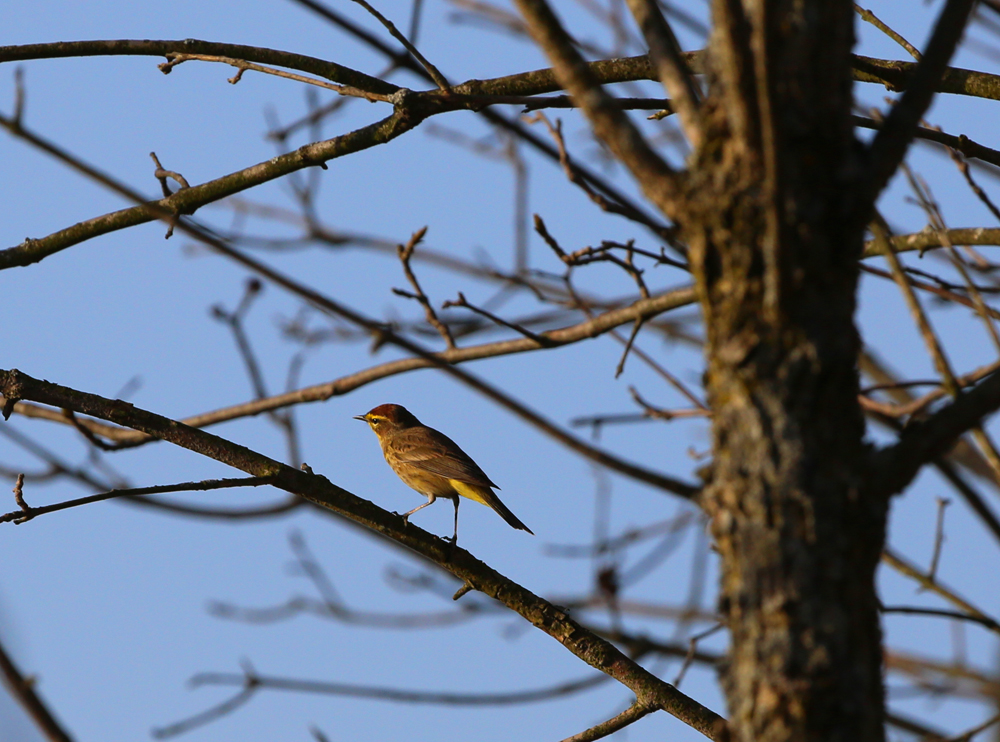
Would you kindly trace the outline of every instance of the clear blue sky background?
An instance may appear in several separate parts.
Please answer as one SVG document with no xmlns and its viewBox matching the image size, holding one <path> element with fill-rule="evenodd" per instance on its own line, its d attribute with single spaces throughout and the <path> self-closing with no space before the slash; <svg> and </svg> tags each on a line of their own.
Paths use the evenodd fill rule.
<svg viewBox="0 0 1000 742">
<path fill-rule="evenodd" d="M 302 617 L 270 626 L 248 626 L 207 616 L 209 600 L 264 607 L 312 591 L 304 578 L 289 572 L 288 534 L 301 531 L 351 608 L 402 614 L 449 610 L 454 604 L 432 592 L 401 590 L 390 574 L 421 575 L 423 568 L 381 541 L 314 512 L 237 525 L 178 518 L 119 503 L 104 503 L 0 528 L 0 637 L 78 741 L 146 739 L 150 730 L 196 713 L 232 694 L 233 688 L 187 689 L 186 680 L 201 671 L 238 672 L 241 657 L 268 675 L 429 691 L 506 692 L 544 688 L 595 673 L 515 615 L 503 614 L 444 629 L 396 632 Z M 166 416 L 181 417 L 250 399 L 253 394 L 227 329 L 208 314 L 213 305 L 236 306 L 248 273 L 153 223 L 76 246 L 33 266 L 0 273 L 4 333 L 0 365 L 111 398 L 139 377 L 129 401 Z M 546 556 L 546 545 L 586 543 L 592 538 L 598 480 L 589 464 L 473 392 L 431 371 L 380 380 L 344 397 L 298 409 L 306 463 L 338 484 L 391 510 L 408 510 L 420 501 L 385 466 L 372 433 L 350 418 L 382 402 L 400 402 L 456 439 L 502 487 L 502 499 L 538 536 L 513 531 L 487 509 L 467 503 L 462 510 L 462 543 L 484 561 L 539 594 L 559 599 L 589 591 L 595 564 Z M 188 62 L 164 77 L 151 57 L 41 60 L 25 64 L 25 125 L 152 197 L 159 192 L 148 153 L 197 184 L 273 157 L 264 111 L 289 122 L 306 112 L 303 85 L 249 73 L 233 87 L 230 67 Z M 332 162 L 322 177 L 316 213 L 331 227 L 400 241 L 427 224 L 429 248 L 511 268 L 514 239 L 510 168 L 445 142 L 425 126 L 386 146 Z M 630 693 L 611 684 L 544 704 L 461 709 L 269 692 L 185 740 L 308 740 L 311 724 L 335 739 L 561 739 L 622 710 Z M 310 13 L 284 2 L 71 3 L 39 0 L 6 9 L 0 45 L 94 38 L 196 38 L 264 46 L 317 56 L 377 75 L 385 61 Z M 498 359 L 471 368 L 562 425 L 580 415 L 632 411 L 629 384 L 657 405 L 679 407 L 684 401 L 632 358 L 622 379 L 613 378 L 621 347 L 607 337 L 550 353 Z M 124 201 L 7 134 L 0 136 L 0 248 L 127 205 Z M 374 318 L 418 318 L 419 308 L 390 291 L 406 285 L 396 258 L 316 248 L 259 258 Z M 419 47 L 452 81 L 491 77 L 546 66 L 531 44 L 453 21 L 454 5 L 428 0 Z M 656 251 L 660 245 L 632 223 L 603 216 L 551 164 L 527 152 L 531 205 L 568 250 L 614 238 Z M 995 575 L 996 545 L 959 503 L 950 508 L 941 578 L 994 614 L 1000 611 Z M 606 427 L 600 443 L 623 456 L 692 480 L 697 464 L 686 452 L 709 446 L 703 422 Z M 894 287 L 865 281 L 860 315 L 865 338 L 911 379 L 934 374 Z M 235 474 L 221 465 L 160 443 L 108 460 L 135 487 Z M 300 310 L 296 299 L 268 285 L 247 322 L 272 392 L 281 390 L 295 346 L 282 338 L 278 324 Z M 939 481 L 927 475 L 894 508 L 890 543 L 923 565 L 930 558 Z M 987 212 L 969 198 L 948 158 L 919 147 L 911 161 L 932 187 L 951 226 L 993 225 Z M 612 532 L 683 514 L 687 505 L 642 485 L 611 474 Z M 705 546 L 693 529 L 673 555 L 624 598 L 676 604 L 685 600 L 691 563 Z M 364 342 L 320 346 L 307 355 L 301 384 L 321 383 L 397 356 L 389 347 L 372 358 Z M 957 309 L 936 320 L 956 368 L 963 371 L 993 359 L 983 328 Z M 996 119 L 996 103 L 951 99 L 932 110 L 931 122 L 990 145 Z M 940 620 L 890 617 L 886 622 L 892 646 L 950 657 L 949 632 Z M 892 697 L 894 707 L 959 732 L 986 713 L 976 705 Z M 79 437 L 49 423 L 16 419 L 4 424 L 40 441 L 73 466 L 90 466 Z M 872 9 L 919 46 L 939 4 L 880 2 Z M 424 288 L 437 304 L 463 291 L 472 303 L 488 301 L 496 287 L 418 265 Z M 215 432 L 277 458 L 286 455 L 280 433 L 262 418 L 219 426 Z M 644 334 L 638 343 L 694 386 L 702 363 L 697 351 Z M 632 727 L 629 740 L 702 738 L 663 713 Z M 897 183 L 882 204 L 899 230 L 919 230 L 925 219 Z M 323 130 L 326 138 L 387 115 L 387 107 L 356 102 Z M 616 271 L 597 267 L 579 274 L 580 286 L 613 297 L 634 288 Z M 681 688 L 721 713 L 725 709 L 710 670 L 694 668 Z M 981 666 L 996 666 L 996 637 L 970 626 L 964 630 L 968 656 Z M 882 574 L 885 603 L 938 605 L 892 574 Z M 86 493 L 69 480 L 25 488 L 31 504 L 62 501 Z M 211 504 L 274 502 L 280 493 L 231 491 L 177 497 Z M 0 701 L 2 742 L 37 740 L 31 726 Z M 597 152 L 576 114 L 563 112 L 569 146 L 581 158 Z M 860 53 L 902 59 L 902 51 L 862 25 Z M 436 534 L 450 533 L 450 504 L 422 510 L 415 522 Z M 42 464 L 0 436 L 0 463 L 31 472 Z M 433 122 L 478 137 L 489 133 L 472 113 L 454 113 Z M 607 40 L 593 19 L 576 9 L 566 14 L 581 39 Z M 278 182 L 245 195 L 294 208 L 287 184 Z M 12 110 L 14 65 L 0 65 L 0 110 Z M 531 265 L 559 273 L 561 266 L 533 234 Z M 377 23 L 349 1 L 331 5 L 386 40 Z M 684 285 L 682 273 L 659 268 L 646 272 L 652 288 Z M 223 228 L 235 223 L 231 209 L 205 208 L 197 218 Z M 625 626 L 673 639 L 671 625 L 628 618 Z M 377 7 L 406 29 L 410 4 L 396 0 Z M 957 64 L 996 72 L 997 62 L 966 51 Z M 859 85 L 859 104 L 883 106 L 884 89 Z M 295 231 L 251 220 L 248 232 L 276 235 Z M 528 297 L 501 306 L 506 317 L 532 308 Z M 655 660 L 653 667 L 672 680 L 679 663 Z M 634 191 L 619 169 L 607 165 L 606 175 Z M 624 557 L 625 569 L 651 549 L 649 544 Z M 685 48 L 698 48 L 696 37 L 682 30 Z M 721 650 L 725 639 L 717 635 L 702 646 Z M 312 327 L 337 326 L 313 313 Z M 713 606 L 711 575 L 703 607 Z M 702 2 L 684 7 L 704 18 Z M 393 80 L 420 87 L 411 75 Z"/>
</svg>

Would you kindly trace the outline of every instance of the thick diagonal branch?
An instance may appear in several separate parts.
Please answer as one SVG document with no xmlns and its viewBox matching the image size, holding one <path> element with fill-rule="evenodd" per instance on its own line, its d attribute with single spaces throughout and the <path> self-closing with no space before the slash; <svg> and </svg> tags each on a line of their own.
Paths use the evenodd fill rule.
<svg viewBox="0 0 1000 742">
<path fill-rule="evenodd" d="M 677 39 L 655 0 L 629 0 L 629 7 L 641 30 L 649 48 L 651 60 L 663 85 L 671 97 L 672 106 L 677 110 L 683 128 L 693 149 L 699 147 L 703 137 L 703 126 L 698 112 L 700 95 L 684 59 Z"/>
<path fill-rule="evenodd" d="M 901 99 L 891 110 L 870 148 L 871 159 L 869 170 L 867 201 L 873 203 L 902 161 L 922 118 L 930 105 L 931 101 L 965 28 L 975 0 L 949 0 L 942 11 L 922 59 L 918 65 Z"/>
<path fill-rule="evenodd" d="M 293 493 L 374 531 L 433 561 L 467 585 L 499 601 L 554 638 L 581 659 L 627 686 L 643 704 L 651 704 L 670 713 L 709 737 L 714 738 L 720 719 L 718 715 L 654 675 L 625 655 L 612 644 L 587 630 L 567 616 L 565 612 L 495 571 L 466 551 L 436 537 L 319 476 L 289 467 L 243 446 L 118 400 L 110 400 L 31 377 L 17 370 L 0 370 L 0 392 L 7 399 L 3 412 L 8 415 L 14 401 L 25 399 L 92 416 L 142 431 L 255 476 L 273 477 L 274 486 Z"/>
<path fill-rule="evenodd" d="M 679 213 L 677 176 L 673 170 L 645 140 L 639 131 L 617 104 L 601 87 L 585 61 L 577 51 L 557 18 L 544 0 L 517 0 L 516 4 L 527 22 L 532 36 L 552 62 L 555 76 L 579 105 L 589 120 L 595 133 L 630 170 L 647 197 L 666 215 L 675 218 Z"/>
<path fill-rule="evenodd" d="M 902 434 L 898 442 L 875 453 L 872 458 L 872 472 L 867 485 L 868 494 L 873 497 L 888 497 L 903 490 L 912 480 L 924 465 L 947 453 L 959 437 L 978 424 L 986 416 L 1000 408 L 1000 374 L 994 374 L 970 391 L 962 392 L 950 403 L 944 406 L 922 422 L 911 425 Z"/>
</svg>

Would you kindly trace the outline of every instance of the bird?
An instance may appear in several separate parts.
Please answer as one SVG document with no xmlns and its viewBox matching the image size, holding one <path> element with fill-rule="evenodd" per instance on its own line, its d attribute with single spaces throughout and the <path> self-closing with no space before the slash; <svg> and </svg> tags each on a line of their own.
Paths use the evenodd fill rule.
<svg viewBox="0 0 1000 742">
<path fill-rule="evenodd" d="M 492 489 L 500 489 L 458 445 L 444 434 L 423 424 L 403 406 L 396 404 L 383 404 L 353 418 L 367 423 L 377 436 L 387 463 L 405 484 L 428 498 L 428 501 L 402 515 L 405 522 L 416 512 L 434 503 L 437 498 L 447 498 L 453 501 L 455 509 L 454 533 L 451 542 L 457 544 L 457 534 L 459 495 L 488 506 L 496 512 L 512 527 L 533 534 L 498 498 Z"/>
</svg>

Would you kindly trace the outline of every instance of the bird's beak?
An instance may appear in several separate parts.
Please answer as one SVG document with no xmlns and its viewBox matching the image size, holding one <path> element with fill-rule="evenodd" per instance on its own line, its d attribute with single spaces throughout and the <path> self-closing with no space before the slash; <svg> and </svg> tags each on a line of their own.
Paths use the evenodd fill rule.
<svg viewBox="0 0 1000 742">
<path fill-rule="evenodd" d="M 354 416 L 353 419 L 358 420 L 365 422 L 367 422 L 366 416 L 362 415 L 360 416 Z"/>
</svg>

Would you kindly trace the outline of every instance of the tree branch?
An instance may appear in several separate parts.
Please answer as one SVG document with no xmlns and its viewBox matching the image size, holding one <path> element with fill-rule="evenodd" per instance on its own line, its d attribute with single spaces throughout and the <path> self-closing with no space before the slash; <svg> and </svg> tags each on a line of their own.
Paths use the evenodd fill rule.
<svg viewBox="0 0 1000 742">
<path fill-rule="evenodd" d="M 609 736 L 639 720 L 655 710 L 636 702 L 635 702 L 619 714 L 584 731 L 566 738 L 561 742 L 591 742 Z"/>
<path fill-rule="evenodd" d="M 49 742 L 72 742 L 72 738 L 62 727 L 42 700 L 35 691 L 34 684 L 30 679 L 24 677 L 4 648 L 0 643 L 0 668 L 5 684 L 12 695 L 32 718 L 39 729 Z"/>
<path fill-rule="evenodd" d="M 570 448 L 606 466 L 686 498 L 693 497 L 698 488 L 674 478 L 635 465 L 595 448 L 561 429 L 488 383 L 442 360 L 420 345 L 388 329 L 384 326 L 302 285 L 238 251 L 193 223 L 177 221 L 176 228 L 186 233 L 261 276 L 290 291 L 321 310 L 344 318 L 369 332 L 381 342 L 389 342 L 408 351 L 433 367 L 439 368 L 507 408 Z M 25 259 L 20 250 L 25 249 L 31 262 L 87 238 L 75 234 L 78 225 L 40 240 L 29 240 L 21 246 L 0 252 L 0 270 L 3 266 L 4 253 L 17 252 L 17 259 Z M 83 169 L 87 174 L 95 174 L 101 182 L 135 200 L 142 200 L 140 195 L 46 143 L 62 159 L 72 166 Z M 143 211 L 150 203 L 117 214 L 137 214 L 143 222 L 153 218 Z M 401 117 L 407 118 L 402 107 L 376 127 Z M 164 201 L 168 201 L 198 189 L 187 187 Z M 233 178 L 254 169 L 250 168 L 227 178 Z M 268 166 L 283 158 L 276 158 L 261 166 Z M 408 119 L 404 129 L 416 123 Z M 68 237 L 68 241 L 60 243 L 60 239 Z M 306 145 L 300 151 L 316 145 Z M 175 217 L 170 215 L 171 224 Z"/>
<path fill-rule="evenodd" d="M 912 424 L 902 433 L 898 442 L 873 454 L 871 464 L 872 474 L 865 488 L 868 495 L 875 497 L 888 497 L 901 491 L 909 484 L 923 466 L 948 453 L 959 437 L 978 424 L 984 417 L 1000 408 L 1000 373 L 994 373 L 970 391 L 959 392 L 953 401 L 929 416 L 925 421 Z"/>
<path fill-rule="evenodd" d="M 685 62 L 677 39 L 655 0 L 629 0 L 628 5 L 649 47 L 651 61 L 655 66 L 661 82 L 671 97 L 671 105 L 678 113 L 683 128 L 693 149 L 697 149 L 703 140 L 703 126 L 699 112 L 700 97 L 698 89 Z"/>
<path fill-rule="evenodd" d="M 254 47 L 195 40 L 182 41 L 160 40 L 143 41 L 123 40 L 102 40 L 0 47 L 0 62 L 78 56 L 113 55 L 141 55 L 164 56 L 179 49 L 206 54 L 224 55 L 301 70 L 377 93 L 391 94 L 399 91 L 399 87 L 374 78 L 356 78 L 353 70 L 302 55 Z M 529 95 L 562 89 L 551 70 L 541 70 L 482 81 L 469 81 L 449 89 L 447 100 L 454 104 L 464 95 L 470 99 L 457 107 L 478 110 L 487 104 L 481 101 L 471 104 L 474 97 L 500 93 Z M 343 28 L 392 60 L 393 64 L 406 68 L 428 81 L 432 81 L 426 70 L 409 55 L 396 52 L 373 35 L 318 3 L 300 0 L 302 4 Z M 624 193 L 587 168 L 573 164 L 574 173 L 622 207 L 624 213 L 664 238 L 668 237 L 669 229 L 646 213 Z M 603 84 L 639 79 L 652 79 L 647 59 L 643 56 L 624 60 L 603 60 L 592 64 Z M 559 152 L 516 120 L 511 120 L 492 110 L 481 110 L 481 114 L 492 124 L 517 136 L 552 160 L 559 162 Z M 697 55 L 690 53 L 684 56 L 691 64 Z M 371 79 L 380 84 L 368 84 Z"/>
<path fill-rule="evenodd" d="M 857 81 L 882 85 L 895 92 L 906 91 L 913 83 L 914 75 L 919 63 L 874 58 L 858 55 L 852 55 L 852 78 Z M 936 87 L 936 92 L 996 100 L 1000 100 L 1000 76 L 976 70 L 948 67 L 944 72 Z"/>
<path fill-rule="evenodd" d="M 529 338 L 520 338 L 477 346 L 430 353 L 413 343 L 377 327 L 375 323 L 345 309 L 349 320 L 380 333 L 391 342 L 396 338 L 406 343 L 403 347 L 418 356 L 389 362 L 330 382 L 186 418 L 181 422 L 198 428 L 242 417 L 250 416 L 302 403 L 324 401 L 334 396 L 342 395 L 371 382 L 396 374 L 422 368 L 440 368 L 459 376 L 461 380 L 474 380 L 473 386 L 485 383 L 452 365 L 465 361 L 557 346 L 597 336 L 621 324 L 635 320 L 637 310 L 659 313 L 671 308 L 693 304 L 696 300 L 693 288 L 686 287 L 649 299 L 640 300 L 631 306 L 609 311 L 593 319 L 568 328 L 542 333 L 549 345 L 542 345 Z M 597 448 L 563 431 L 506 396 L 496 397 L 499 392 L 487 386 L 491 393 L 486 394 L 579 454 L 626 475 L 689 499 L 697 492 L 697 488 L 689 484 L 630 463 Z M 98 435 L 123 443 L 140 443 L 145 436 L 140 432 L 134 432 L 83 419 L 76 421 Z M 35 407 L 15 400 L 15 411 L 26 416 L 51 419 L 64 424 L 68 423 L 64 414 Z M 342 307 L 312 292 L 302 288 L 298 293 L 319 306 L 339 313 Z M 283 285 L 284 277 L 265 269 L 260 274 Z M 243 263 L 256 270 L 259 263 Z"/>
<path fill-rule="evenodd" d="M 948 0 L 939 17 L 922 59 L 917 65 L 912 77 L 900 101 L 893 107 L 871 145 L 868 175 L 859 182 L 867 183 L 868 192 L 863 200 L 863 208 L 870 208 L 902 161 L 924 114 L 928 108 L 966 26 L 968 18 L 976 0 Z"/>
<path fill-rule="evenodd" d="M 22 523 L 41 515 L 84 505 L 116 498 L 187 491 L 206 491 L 238 487 L 252 487 L 270 484 L 271 480 L 266 477 L 249 477 L 243 478 L 196 481 L 167 485 L 159 485 L 141 488 L 115 489 L 106 492 L 40 507 L 23 507 L 19 510 L 0 515 L 0 523 L 9 522 Z"/>
<path fill-rule="evenodd" d="M 5 417 L 9 415 L 15 401 L 25 399 L 86 414 L 140 430 L 258 477 L 271 477 L 276 487 L 299 495 L 404 546 L 429 559 L 467 585 L 499 601 L 557 640 L 579 658 L 630 688 L 641 702 L 661 708 L 714 740 L 721 717 L 646 670 L 621 652 L 612 644 L 580 626 L 561 610 L 495 571 L 463 549 L 438 538 L 319 476 L 291 468 L 249 449 L 211 434 L 141 409 L 120 400 L 111 400 L 33 378 L 16 370 L 0 370 L 0 390 L 6 399 L 3 410 Z"/>
<path fill-rule="evenodd" d="M 432 354 L 441 362 L 453 364 L 563 346 L 598 337 L 621 325 L 634 322 L 638 319 L 647 320 L 666 311 L 694 304 L 696 299 L 694 287 L 684 287 L 645 299 L 641 299 L 628 306 L 610 310 L 578 324 L 539 333 L 542 342 L 524 337 L 446 350 Z M 180 422 L 199 428 L 239 418 L 252 416 L 299 404 L 325 401 L 335 396 L 341 396 L 372 382 L 417 369 L 434 368 L 437 364 L 418 356 L 386 362 L 334 380 L 261 399 L 255 400 L 184 418 Z M 77 418 L 77 423 L 97 435 L 121 443 L 135 443 L 150 439 L 144 434 L 83 418 Z M 15 412 L 26 417 L 45 419 L 64 424 L 71 424 L 63 413 L 20 402 L 14 408 Z"/>
<path fill-rule="evenodd" d="M 944 247 L 948 244 L 955 245 L 969 245 L 1000 246 L 1000 229 L 996 228 L 978 227 L 974 228 L 956 228 L 943 231 L 926 229 L 909 234 L 888 236 L 894 253 L 917 251 L 921 253 L 928 250 Z M 878 240 L 874 239 L 866 242 L 862 259 L 880 257 L 884 254 Z"/>
<path fill-rule="evenodd" d="M 96 179 L 139 205 L 87 220 L 39 239 L 28 239 L 20 245 L 0 250 L 0 270 L 18 266 L 27 266 L 62 250 L 98 236 L 159 219 L 176 220 L 178 216 L 190 214 L 205 205 L 307 167 L 324 165 L 326 161 L 369 148 L 396 138 L 420 123 L 420 115 L 411 115 L 401 106 L 391 115 L 383 120 L 329 140 L 308 144 L 296 150 L 211 181 L 179 190 L 167 198 L 147 202 L 146 197 L 130 188 L 98 174 L 96 169 L 83 164 L 54 145 L 20 127 L 17 122 L 0 115 L 0 125 L 75 168 Z"/>
<path fill-rule="evenodd" d="M 714 45 L 715 65 L 724 94 L 725 100 L 729 102 L 726 112 L 733 133 L 745 148 L 752 149 L 760 146 L 760 127 L 754 59 L 750 46 L 751 30 L 743 5 L 737 0 L 718 0 L 711 3 L 717 41 Z"/>
<path fill-rule="evenodd" d="M 914 138 L 920 140 L 934 143 L 958 152 L 969 158 L 974 158 L 990 164 L 996 167 L 1000 167 L 1000 151 L 986 146 L 970 139 L 964 135 L 951 135 L 938 130 L 921 126 L 915 129 Z M 863 116 L 851 115 L 851 121 L 858 127 L 876 130 L 882 129 L 883 123 Z"/>
<path fill-rule="evenodd" d="M 430 77 L 442 90 L 449 87 L 449 83 L 441 72 L 419 52 L 417 48 L 398 30 L 392 22 L 364 0 L 353 0 L 358 4 L 362 6 L 380 22 L 396 40 L 400 42 L 413 57 L 419 62 Z"/>
<path fill-rule="evenodd" d="M 423 689 L 406 689 L 346 683 L 307 680 L 275 676 L 253 675 L 254 685 L 260 689 L 265 689 L 371 699 L 402 703 L 456 706 L 505 706 L 540 702 L 576 693 L 607 681 L 607 675 L 599 674 L 542 688 L 492 693 L 441 692 Z M 245 674 L 214 672 L 204 672 L 194 676 L 189 683 L 193 686 L 215 685 L 220 686 L 245 686 L 248 679 Z"/>
<path fill-rule="evenodd" d="M 390 95 L 400 90 L 398 86 L 332 62 L 300 54 L 253 46 L 192 39 L 176 40 L 120 40 L 69 41 L 0 47 L 0 62 L 94 56 L 166 56 L 170 54 L 193 54 L 223 56 L 311 73 L 333 82 L 378 94 Z"/>
<path fill-rule="evenodd" d="M 527 22 L 532 36 L 552 62 L 555 75 L 561 84 L 578 103 L 590 122 L 595 133 L 630 170 L 646 196 L 667 216 L 674 218 L 678 215 L 678 186 L 674 171 L 645 140 L 639 131 L 615 102 L 600 86 L 599 82 L 575 48 L 563 27 L 544 0 L 516 0 L 516 4 Z"/>
</svg>

